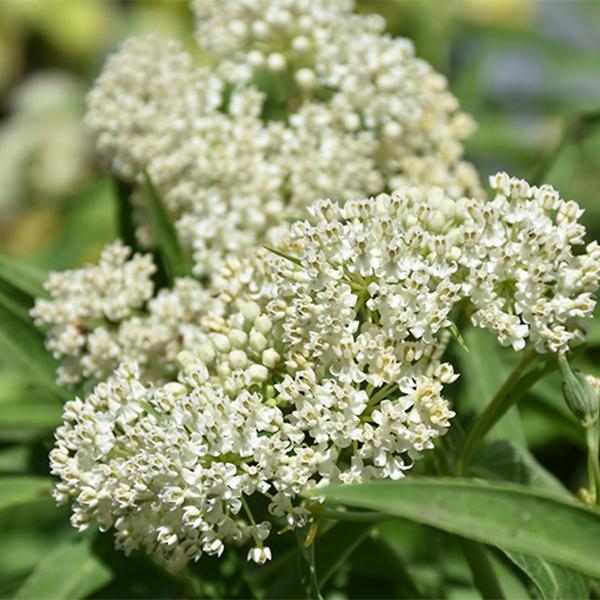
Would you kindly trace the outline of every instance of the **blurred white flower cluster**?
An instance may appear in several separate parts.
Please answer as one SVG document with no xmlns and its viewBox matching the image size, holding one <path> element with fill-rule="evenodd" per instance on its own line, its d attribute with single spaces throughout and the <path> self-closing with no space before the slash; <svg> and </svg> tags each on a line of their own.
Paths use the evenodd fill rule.
<svg viewBox="0 0 600 600">
<path fill-rule="evenodd" d="M 521 350 L 528 340 L 537 350 L 563 353 L 580 333 L 577 319 L 592 315 L 600 270 L 600 250 L 595 242 L 582 249 L 584 230 L 578 221 L 581 211 L 573 201 L 565 202 L 551 186 L 534 187 L 501 172 L 490 180 L 497 193 L 493 200 L 453 198 L 440 187 L 406 186 L 390 194 L 339 203 L 321 199 L 308 208 L 308 218 L 291 225 L 273 249 L 259 248 L 243 258 L 231 256 L 213 279 L 210 296 L 214 309 L 207 305 L 200 316 L 192 317 L 195 339 L 177 354 L 178 374 L 169 381 L 147 378 L 134 361 L 126 360 L 84 400 L 69 401 L 51 458 L 52 472 L 61 478 L 54 493 L 59 502 L 74 501 L 72 524 L 82 530 L 95 521 L 103 529 L 114 528 L 118 546 L 127 551 L 141 547 L 167 560 L 196 559 L 204 553 L 220 555 L 227 544 L 251 543 L 248 558 L 262 564 L 272 556 L 266 541 L 272 528 L 294 529 L 310 520 L 312 505 L 301 499 L 301 491 L 333 483 L 351 484 L 375 478 L 398 479 L 447 431 L 454 413 L 442 390 L 458 376 L 443 356 L 456 324 L 467 315 L 474 325 L 493 330 L 500 343 Z M 126 265 L 138 275 L 130 280 L 128 289 L 105 302 L 99 290 L 111 285 L 98 273 L 98 306 L 93 314 L 130 311 L 148 298 L 149 264 L 140 256 L 124 262 L 125 250 L 118 245 L 109 252 L 120 256 L 112 277 L 120 282 Z M 89 267 L 53 289 L 74 290 L 97 267 Z M 66 303 L 55 293 L 54 311 Z"/>
<path fill-rule="evenodd" d="M 46 201 L 64 196 L 74 191 L 89 174 L 92 146 L 81 122 L 82 104 L 84 89 L 80 82 L 62 72 L 44 72 L 30 77 L 13 93 L 10 116 L 0 128 L 0 217 L 20 209 L 24 203 Z"/>
<path fill-rule="evenodd" d="M 178 43 L 155 36 L 127 41 L 108 61 L 88 99 L 87 123 L 97 142 L 98 150 L 120 177 L 138 183 L 146 169 L 175 219 L 180 236 L 193 251 L 196 275 L 212 275 L 231 254 L 243 255 L 249 247 L 276 238 L 286 218 L 304 218 L 308 207 L 316 198 L 333 197 L 343 201 L 391 190 L 405 184 L 440 185 L 451 197 L 479 194 L 478 178 L 472 166 L 462 160 L 462 141 L 473 129 L 472 119 L 459 111 L 457 101 L 447 90 L 446 80 L 425 62 L 415 57 L 411 41 L 386 36 L 382 17 L 352 15 L 352 3 L 338 0 L 323 3 L 306 0 L 199 0 L 193 3 L 197 19 L 198 58 Z"/>
</svg>

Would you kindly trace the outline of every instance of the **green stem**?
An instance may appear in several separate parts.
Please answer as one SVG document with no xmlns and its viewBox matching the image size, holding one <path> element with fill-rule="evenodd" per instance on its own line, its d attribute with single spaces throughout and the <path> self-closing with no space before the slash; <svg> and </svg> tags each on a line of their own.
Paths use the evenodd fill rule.
<svg viewBox="0 0 600 600">
<path fill-rule="evenodd" d="M 586 428 L 586 439 L 588 451 L 588 469 L 589 491 L 591 496 L 596 504 L 600 503 L 599 491 L 600 485 L 600 468 L 599 457 L 600 445 L 598 423 Z"/>
<path fill-rule="evenodd" d="M 390 383 L 385 385 L 376 392 L 369 400 L 364 412 L 365 415 L 370 415 L 371 410 L 377 405 L 379 401 L 385 399 L 388 395 L 394 391 L 397 386 L 397 383 Z"/>
<path fill-rule="evenodd" d="M 457 473 L 462 476 L 476 446 L 487 433 L 518 399 L 520 395 L 510 394 L 513 388 L 524 372 L 536 356 L 535 349 L 529 348 L 523 354 L 519 363 L 506 380 L 498 390 L 490 403 L 483 412 L 476 420 L 468 434 L 459 457 L 457 465 Z"/>
<path fill-rule="evenodd" d="M 460 546 L 466 559 L 472 574 L 474 584 L 484 600 L 499 599 L 504 599 L 505 597 L 489 558 L 486 548 L 482 544 L 463 538 L 458 538 Z"/>
<path fill-rule="evenodd" d="M 307 600 L 324 600 L 320 592 L 320 588 L 316 571 L 314 547 L 314 542 L 306 546 L 306 528 L 296 529 L 296 536 L 303 566 L 301 574 L 301 580 L 304 587 Z"/>
</svg>

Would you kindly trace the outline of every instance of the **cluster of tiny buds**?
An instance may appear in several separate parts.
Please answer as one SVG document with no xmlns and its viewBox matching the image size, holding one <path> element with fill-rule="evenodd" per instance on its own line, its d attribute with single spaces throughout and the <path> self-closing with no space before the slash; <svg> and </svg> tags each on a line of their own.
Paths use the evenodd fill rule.
<svg viewBox="0 0 600 600">
<path fill-rule="evenodd" d="M 203 319 L 206 330 L 214 332 L 208 334 L 208 339 L 193 352 L 185 351 L 178 355 L 178 359 L 183 369 L 181 374 L 182 380 L 187 383 L 199 383 L 209 378 L 209 370 L 214 374 L 213 379 L 223 382 L 224 391 L 233 396 L 245 388 L 265 383 L 281 362 L 281 355 L 275 348 L 272 334 L 273 324 L 270 318 L 262 312 L 260 307 L 257 303 L 250 301 L 242 304 L 240 311 L 226 322 L 221 319 Z M 197 369 L 199 360 L 205 369 Z"/>
</svg>

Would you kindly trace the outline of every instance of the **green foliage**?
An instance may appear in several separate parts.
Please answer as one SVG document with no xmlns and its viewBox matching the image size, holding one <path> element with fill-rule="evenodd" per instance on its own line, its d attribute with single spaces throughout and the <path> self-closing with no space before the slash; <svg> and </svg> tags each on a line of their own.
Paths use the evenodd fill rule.
<svg viewBox="0 0 600 600">
<path fill-rule="evenodd" d="M 6 256 L 0 255 L 0 281 L 10 286 L 31 298 L 42 297 L 46 295 L 43 285 L 47 275 L 36 268 L 26 263 L 12 259 Z"/>
<path fill-rule="evenodd" d="M 376 481 L 354 486 L 332 486 L 318 492 L 332 502 L 379 511 L 439 528 L 445 531 L 510 550 L 533 554 L 593 577 L 600 577 L 600 563 L 597 559 L 597 540 L 600 535 L 600 512 L 584 508 L 572 501 L 565 500 L 563 496 L 537 491 L 522 485 L 486 482 L 481 480 L 453 478 L 422 478 L 413 477 L 401 482 Z"/>
<path fill-rule="evenodd" d="M 172 284 L 175 278 L 190 275 L 190 267 L 189 262 L 182 249 L 172 220 L 169 216 L 159 195 L 148 175 L 144 172 L 144 194 L 147 204 L 148 215 L 155 241 L 160 262 L 159 266 L 162 270 L 168 284 Z"/>
<path fill-rule="evenodd" d="M 576 600 L 590 597 L 584 580 L 580 575 L 562 567 L 554 565 L 537 557 L 513 551 L 504 551 L 509 559 L 522 569 L 536 586 L 543 600 L 559 600 L 565 598 Z"/>
<path fill-rule="evenodd" d="M 23 600 L 74 600 L 88 596 L 108 583 L 111 578 L 111 572 L 93 555 L 88 539 L 74 541 L 66 541 L 58 545 L 38 563 L 19 588 L 12 598 Z"/>
<path fill-rule="evenodd" d="M 3 363 L 12 365 L 19 371 L 28 373 L 29 380 L 45 387 L 53 393 L 65 398 L 70 395 L 55 383 L 55 377 L 57 362 L 45 348 L 43 335 L 34 327 L 33 322 L 22 320 L 20 311 L 14 303 L 9 306 L 0 302 L 0 359 Z"/>
<path fill-rule="evenodd" d="M 49 493 L 53 486 L 53 480 L 43 477 L 30 477 L 26 476 L 22 477 L 11 476 L 0 478 L 0 511 L 5 510 L 25 504 L 43 501 L 48 501 L 51 499 Z"/>
</svg>

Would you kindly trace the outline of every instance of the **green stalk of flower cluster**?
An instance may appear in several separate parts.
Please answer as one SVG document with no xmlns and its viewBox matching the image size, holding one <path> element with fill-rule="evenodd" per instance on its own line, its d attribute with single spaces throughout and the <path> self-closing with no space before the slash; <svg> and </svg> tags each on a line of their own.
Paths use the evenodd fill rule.
<svg viewBox="0 0 600 600">
<path fill-rule="evenodd" d="M 483 412 L 476 420 L 468 433 L 457 462 L 457 474 L 462 476 L 475 448 L 481 440 L 497 422 L 519 398 L 521 394 L 511 393 L 528 367 L 536 357 L 536 353 L 533 348 L 529 348 L 523 354 L 520 361 L 512 372 L 499 389 L 490 403 Z"/>
<path fill-rule="evenodd" d="M 585 374 L 580 371 L 572 369 L 565 354 L 558 356 L 558 362 L 563 379 L 563 393 L 566 403 L 572 414 L 576 417 L 586 433 L 586 442 L 588 453 L 588 490 L 582 490 L 581 497 L 587 504 L 596 504 L 600 499 L 598 494 L 600 486 L 599 441 L 600 430 L 598 425 L 600 408 L 598 394 L 589 382 Z"/>
<path fill-rule="evenodd" d="M 471 571 L 473 578 L 473 583 L 485 600 L 496 600 L 506 598 L 501 587 L 489 558 L 486 548 L 482 544 L 463 538 L 457 538 L 462 551 Z"/>
<path fill-rule="evenodd" d="M 594 426 L 586 428 L 586 440 L 588 452 L 588 476 L 590 499 L 593 503 L 600 504 L 600 464 L 599 460 L 600 446 L 598 423 Z"/>
</svg>

